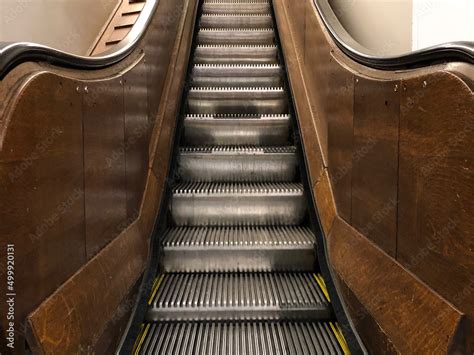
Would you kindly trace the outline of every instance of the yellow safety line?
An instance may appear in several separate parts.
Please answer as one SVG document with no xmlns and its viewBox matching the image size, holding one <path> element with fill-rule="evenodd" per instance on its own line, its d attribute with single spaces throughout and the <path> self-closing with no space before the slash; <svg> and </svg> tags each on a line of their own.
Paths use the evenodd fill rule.
<svg viewBox="0 0 474 355">
<path fill-rule="evenodd" d="M 321 274 L 313 274 L 313 275 L 321 289 L 325 296 L 328 301 L 330 302 L 330 297 L 324 280 Z"/>
<path fill-rule="evenodd" d="M 345 339 L 338 323 L 333 324 L 332 322 L 328 323 L 330 324 L 332 330 L 336 337 L 338 342 L 342 349 L 344 354 L 346 355 L 350 355 L 350 351 L 347 343 Z"/>
<path fill-rule="evenodd" d="M 134 355 L 138 355 L 145 338 L 148 332 L 150 325 L 151 324 L 147 324 L 145 328 L 143 324 L 142 323 L 141 328 L 142 328 L 139 336 L 136 340 L 134 346 L 134 352 L 133 350 Z M 138 345 L 137 342 L 138 338 L 139 340 Z"/>
<path fill-rule="evenodd" d="M 148 305 L 150 305 L 163 279 L 164 275 L 163 273 L 160 277 L 155 279 L 152 289 L 152 292 L 148 300 Z"/>
</svg>

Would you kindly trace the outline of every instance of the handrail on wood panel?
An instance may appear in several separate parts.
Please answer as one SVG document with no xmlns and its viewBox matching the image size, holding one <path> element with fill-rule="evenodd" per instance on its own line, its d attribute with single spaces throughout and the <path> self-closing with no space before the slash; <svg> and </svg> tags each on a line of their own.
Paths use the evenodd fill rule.
<svg viewBox="0 0 474 355">
<path fill-rule="evenodd" d="M 474 42 L 462 41 L 445 43 L 410 52 L 405 54 L 388 56 L 383 56 L 374 53 L 357 42 L 343 27 L 327 0 L 313 0 L 316 9 L 330 35 L 339 49 L 353 60 L 368 67 L 384 70 L 397 70 L 427 66 L 436 62 L 442 62 L 459 61 L 474 64 Z"/>
<path fill-rule="evenodd" d="M 101 69 L 110 66 L 119 62 L 128 56 L 136 47 L 145 32 L 158 5 L 159 0 L 147 0 L 137 21 L 125 38 L 111 49 L 96 56 L 81 56 L 63 51 L 47 46 L 29 42 L 0 43 L 0 80 L 4 78 L 13 68 L 22 63 L 28 61 L 45 61 L 52 64 L 64 67 L 80 69 Z"/>
</svg>

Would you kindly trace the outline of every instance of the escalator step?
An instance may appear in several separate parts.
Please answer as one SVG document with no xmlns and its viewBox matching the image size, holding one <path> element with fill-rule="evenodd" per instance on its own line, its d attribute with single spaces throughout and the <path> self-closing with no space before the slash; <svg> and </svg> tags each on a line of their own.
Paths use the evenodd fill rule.
<svg viewBox="0 0 474 355">
<path fill-rule="evenodd" d="M 253 181 L 283 182 L 293 181 L 296 176 L 297 164 L 296 147 L 263 147 L 241 146 L 215 146 L 213 147 L 195 147 L 181 148 L 178 158 L 178 171 L 180 175 L 181 181 L 195 181 L 234 182 Z"/>
<path fill-rule="evenodd" d="M 199 30 L 197 37 L 198 43 L 202 45 L 206 44 L 223 45 L 270 45 L 275 43 L 274 30 L 269 28 L 257 29 L 217 29 L 206 29 L 204 28 Z"/>
<path fill-rule="evenodd" d="M 281 66 L 274 64 L 253 64 L 249 65 L 235 64 L 218 65 L 214 64 L 196 64 L 192 71 L 192 86 L 211 87 L 278 87 L 283 85 L 282 73 Z"/>
<path fill-rule="evenodd" d="M 267 320 L 273 319 L 302 320 L 326 320 L 331 317 L 331 312 L 327 301 L 312 273 L 167 273 L 162 276 L 159 287 L 156 291 L 148 311 L 147 321 L 170 320 L 248 320 L 252 319 Z"/>
<path fill-rule="evenodd" d="M 188 112 L 192 114 L 231 114 L 235 113 L 244 114 L 283 114 L 288 112 L 288 103 L 286 93 L 282 87 L 264 88 L 266 87 L 254 88 L 237 87 L 235 88 L 204 88 L 194 87 L 189 90 L 187 104 Z"/>
<path fill-rule="evenodd" d="M 139 354 L 224 354 L 229 355 L 278 354 L 344 354 L 332 329 L 333 324 L 326 322 L 280 321 L 249 321 L 247 322 L 162 322 L 146 325 L 139 349 Z"/>
<path fill-rule="evenodd" d="M 278 51 L 277 46 L 273 45 L 203 45 L 198 45 L 194 54 L 194 63 L 211 64 L 273 64 L 278 62 Z"/>
<path fill-rule="evenodd" d="M 263 227 L 177 227 L 168 229 L 163 238 L 163 269 L 167 272 L 242 271 L 312 271 L 316 262 L 315 251 L 315 238 L 310 229 L 306 227 L 294 226 L 265 226 Z"/>
<path fill-rule="evenodd" d="M 244 13 L 257 14 L 268 14 L 271 12 L 271 8 L 270 3 L 266 2 L 250 2 L 246 3 L 230 2 L 213 2 L 205 1 L 203 4 L 202 10 L 204 14 L 217 14 L 234 13 L 238 13 L 242 14 Z"/>
<path fill-rule="evenodd" d="M 228 13 L 224 14 L 202 14 L 200 21 L 200 27 L 203 28 L 272 28 L 273 24 L 271 15 L 267 14 L 231 14 Z"/>
<path fill-rule="evenodd" d="M 269 146 L 284 145 L 288 144 L 290 135 L 290 119 L 289 115 L 187 115 L 184 120 L 184 144 L 191 146 L 196 146 L 204 144 L 211 145 L 254 145 Z"/>
<path fill-rule="evenodd" d="M 304 195 L 302 183 L 180 183 L 174 187 L 170 207 L 172 219 L 177 226 L 197 226 L 262 225 L 296 225 L 302 222 L 306 212 L 306 201 Z"/>
</svg>

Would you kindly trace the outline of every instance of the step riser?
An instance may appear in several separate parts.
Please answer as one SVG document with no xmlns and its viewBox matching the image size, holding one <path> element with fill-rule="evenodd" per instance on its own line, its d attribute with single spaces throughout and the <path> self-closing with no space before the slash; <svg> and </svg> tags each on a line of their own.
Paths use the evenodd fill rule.
<svg viewBox="0 0 474 355">
<path fill-rule="evenodd" d="M 274 76 L 272 77 L 229 77 L 225 78 L 213 77 L 194 77 L 192 81 L 193 86 L 202 87 L 266 87 L 270 87 L 281 86 L 283 82 L 282 78 Z"/>
<path fill-rule="evenodd" d="M 223 248 L 216 247 L 186 248 L 164 247 L 163 266 L 165 272 L 214 272 L 219 271 L 223 272 L 266 271 L 313 271 L 315 264 L 315 255 L 314 246 L 285 247 L 261 247 L 255 246 L 244 248 L 233 247 Z"/>
<path fill-rule="evenodd" d="M 291 194 L 231 194 L 227 193 L 210 195 L 200 194 L 173 195 L 171 205 L 171 213 L 174 223 L 179 226 L 215 226 L 246 225 L 250 226 L 255 225 L 296 225 L 301 223 L 305 215 L 306 209 L 306 205 L 303 192 Z"/>
<path fill-rule="evenodd" d="M 198 44 L 205 45 L 269 45 L 274 44 L 274 33 L 271 31 L 262 31 L 264 32 L 255 31 L 200 31 L 197 38 L 198 40 Z"/>
<path fill-rule="evenodd" d="M 185 144 L 193 146 L 202 145 L 203 143 L 211 145 L 260 145 L 264 146 L 277 145 L 284 145 L 289 142 L 290 130 L 290 125 L 289 120 L 282 120 L 274 121 L 258 119 L 247 119 L 243 120 L 233 119 L 213 119 L 209 120 L 185 120 L 184 138 Z"/>
<path fill-rule="evenodd" d="M 213 273 L 209 274 L 195 273 L 165 273 L 154 297 L 148 315 L 150 321 L 165 320 L 244 320 L 262 319 L 317 320 L 327 319 L 331 316 L 327 301 L 323 292 L 318 285 L 312 273 Z"/>
<path fill-rule="evenodd" d="M 215 181 L 219 182 L 264 181 L 280 182 L 289 181 L 294 181 L 296 174 L 297 160 L 295 154 L 274 154 L 246 155 L 242 156 L 226 154 L 221 155 L 215 154 L 182 154 L 179 156 L 178 171 L 182 181 Z"/>
<path fill-rule="evenodd" d="M 236 65 L 234 66 L 202 65 L 198 65 L 193 68 L 192 74 L 193 78 L 199 77 L 201 76 L 208 77 L 231 78 L 240 77 L 248 79 L 250 77 L 269 77 L 274 76 L 281 77 L 282 72 L 280 66 L 240 66 Z"/>
<path fill-rule="evenodd" d="M 277 47 L 216 47 L 197 47 L 194 57 L 194 63 L 199 64 L 276 64 L 278 60 L 277 57 Z"/>
<path fill-rule="evenodd" d="M 300 309 L 290 310 L 275 308 L 277 309 L 261 309 L 257 310 L 252 308 L 248 309 L 237 309 L 233 310 L 225 309 L 221 310 L 209 309 L 203 309 L 199 311 L 185 310 L 178 308 L 164 310 L 156 309 L 149 310 L 147 317 L 148 321 L 207 321 L 224 320 L 228 321 L 265 320 L 294 320 L 315 321 L 328 320 L 332 314 L 327 310 L 309 307 Z"/>
<path fill-rule="evenodd" d="M 203 15 L 200 21 L 201 28 L 271 28 L 273 24 L 271 16 L 261 15 L 263 16 L 239 16 L 217 15 L 213 15 L 209 16 Z"/>
<path fill-rule="evenodd" d="M 268 14 L 272 11 L 269 4 L 232 4 L 204 3 L 202 8 L 204 14 L 230 14 L 234 13 L 245 14 L 247 13 L 252 14 Z"/>
<path fill-rule="evenodd" d="M 286 99 L 246 99 L 248 100 L 242 99 L 241 100 L 235 99 L 199 99 L 201 98 L 194 99 L 190 98 L 188 101 L 188 112 L 192 114 L 232 114 L 236 113 L 245 114 L 283 114 L 288 112 L 288 104 Z"/>
</svg>

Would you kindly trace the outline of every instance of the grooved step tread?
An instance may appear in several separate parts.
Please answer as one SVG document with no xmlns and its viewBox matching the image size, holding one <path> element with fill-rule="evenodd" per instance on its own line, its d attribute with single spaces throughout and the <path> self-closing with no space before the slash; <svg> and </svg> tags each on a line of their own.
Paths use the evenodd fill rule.
<svg viewBox="0 0 474 355">
<path fill-rule="evenodd" d="M 167 229 L 162 243 L 164 248 L 195 247 L 263 247 L 287 247 L 292 246 L 296 247 L 307 246 L 313 247 L 315 243 L 315 238 L 309 227 L 295 226 L 265 226 L 261 227 L 178 227 Z"/>
<path fill-rule="evenodd" d="M 328 322 L 274 321 L 265 322 L 252 321 L 247 322 L 161 322 L 147 325 L 140 342 L 139 354 L 219 354 L 234 355 L 273 354 L 333 354 L 340 355 L 344 353 L 332 329 L 336 325 Z"/>
<path fill-rule="evenodd" d="M 302 183 L 228 183 L 194 182 L 186 182 L 175 185 L 172 190 L 174 195 L 209 195 L 222 194 L 245 195 L 256 195 L 275 194 L 282 195 L 286 194 L 293 195 L 298 195 L 303 194 L 303 187 Z"/>
<path fill-rule="evenodd" d="M 219 120 L 268 120 L 283 121 L 281 120 L 288 121 L 290 118 L 290 116 L 286 114 L 187 114 L 185 117 L 185 121 L 196 120 L 212 120 L 210 121 Z"/>
<path fill-rule="evenodd" d="M 277 147 L 270 147 L 248 146 L 205 146 L 203 147 L 180 147 L 180 154 L 193 154 L 206 155 L 210 154 L 229 155 L 244 155 L 267 154 L 295 154 L 297 148 L 293 146 Z"/>
<path fill-rule="evenodd" d="M 274 312 L 279 311 L 287 311 L 281 318 L 314 319 L 315 315 L 318 320 L 330 317 L 331 313 L 325 296 L 312 273 L 285 273 L 166 273 L 161 276 L 158 289 L 154 290 L 154 295 L 148 312 L 152 320 L 182 320 L 185 316 L 189 319 L 200 320 L 217 318 L 229 320 L 236 319 L 274 319 L 280 317 Z M 206 315 L 201 312 L 213 312 Z M 186 316 L 185 312 L 193 313 Z M 256 312 L 254 316 L 249 311 Z M 167 311 L 173 312 L 166 315 Z M 318 312 L 313 314 L 309 312 Z"/>
</svg>

